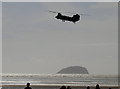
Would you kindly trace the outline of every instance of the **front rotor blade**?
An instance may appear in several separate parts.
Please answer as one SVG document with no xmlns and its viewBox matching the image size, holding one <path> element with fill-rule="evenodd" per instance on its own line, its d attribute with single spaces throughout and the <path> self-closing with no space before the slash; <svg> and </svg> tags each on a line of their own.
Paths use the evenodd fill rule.
<svg viewBox="0 0 120 89">
<path fill-rule="evenodd" d="M 54 13 L 59 13 L 54 11 L 49 11 L 49 12 Z"/>
</svg>

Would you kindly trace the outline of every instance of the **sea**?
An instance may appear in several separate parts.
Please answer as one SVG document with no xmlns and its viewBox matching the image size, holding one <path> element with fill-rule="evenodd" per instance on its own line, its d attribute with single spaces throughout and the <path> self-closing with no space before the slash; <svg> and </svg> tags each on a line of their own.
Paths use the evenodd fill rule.
<svg viewBox="0 0 120 89">
<path fill-rule="evenodd" d="M 65 86 L 70 86 L 74 89 L 86 89 L 87 86 L 89 86 L 93 89 L 95 89 L 96 84 L 99 84 L 101 88 L 102 87 L 106 89 L 111 88 L 117 89 L 119 85 L 118 84 L 118 76 L 116 75 L 98 75 L 82 74 L 2 74 L 1 77 L 2 75 L 2 80 L 0 82 L 2 89 L 24 89 L 24 88 L 26 85 L 26 83 L 30 83 L 32 88 L 33 89 L 58 89 L 62 86 L 64 85 Z"/>
</svg>

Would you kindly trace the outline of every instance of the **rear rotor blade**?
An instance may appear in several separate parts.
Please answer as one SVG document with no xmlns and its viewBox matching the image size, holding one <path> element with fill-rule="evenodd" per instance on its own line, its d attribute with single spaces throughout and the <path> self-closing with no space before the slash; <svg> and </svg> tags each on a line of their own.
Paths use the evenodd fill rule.
<svg viewBox="0 0 120 89">
<path fill-rule="evenodd" d="M 77 13 L 71 12 L 61 12 L 64 13 L 74 14 L 78 14 Z"/>
<path fill-rule="evenodd" d="M 81 15 L 90 16 L 89 14 L 79 14 Z"/>
<path fill-rule="evenodd" d="M 73 12 L 65 12 L 61 11 L 59 12 L 53 11 L 49 11 L 47 12 L 56 13 L 66 13 L 73 14 L 77 14 Z"/>
</svg>

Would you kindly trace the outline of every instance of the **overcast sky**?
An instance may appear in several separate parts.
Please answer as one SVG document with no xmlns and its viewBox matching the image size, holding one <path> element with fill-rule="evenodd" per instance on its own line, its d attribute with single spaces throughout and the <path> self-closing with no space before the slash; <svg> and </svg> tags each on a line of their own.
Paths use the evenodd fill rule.
<svg viewBox="0 0 120 89">
<path fill-rule="evenodd" d="M 63 68 L 70 66 L 82 66 L 87 68 L 90 74 L 118 74 L 118 10 L 117 3 L 108 3 L 102 2 L 104 3 L 87 2 L 81 3 L 83 2 L 59 3 L 47 3 L 38 2 L 40 3 L 30 2 L 18 3 L 3 3 L 3 9 L 2 16 L 3 20 L 2 25 L 3 23 L 3 34 L 2 32 L 3 40 L 2 38 L 3 46 L 3 73 L 46 73 L 53 74 L 57 72 Z M 71 22 L 63 22 L 59 20 L 54 18 L 57 15 L 54 13 L 49 13 L 48 10 L 64 12 L 74 12 L 79 14 L 83 13 L 85 14 L 89 14 L 89 16 L 81 16 L 81 20 L 75 24 Z M 62 14 L 71 16 L 74 14 L 63 13 Z"/>
</svg>

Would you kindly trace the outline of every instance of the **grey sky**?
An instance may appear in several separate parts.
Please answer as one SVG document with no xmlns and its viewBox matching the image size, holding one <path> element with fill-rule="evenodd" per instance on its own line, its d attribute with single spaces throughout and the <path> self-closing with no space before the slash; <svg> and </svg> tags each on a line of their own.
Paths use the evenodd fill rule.
<svg viewBox="0 0 120 89">
<path fill-rule="evenodd" d="M 71 3 L 41 3 L 43 2 L 35 3 L 34 2 L 28 3 L 3 3 L 3 23 L 2 21 L 3 27 L 3 73 L 55 73 L 61 69 L 65 67 L 72 66 L 82 66 L 86 67 L 91 74 L 117 74 L 118 68 L 118 14 L 117 3 L 97 3 L 93 2 L 89 3 L 90 2 L 81 3 L 83 2 Z M 49 10 L 66 12 L 70 12 L 85 13 L 90 14 L 90 16 L 82 16 L 80 21 L 78 23 L 74 24 L 70 22 L 65 22 L 65 23 L 54 18 L 56 14 L 51 13 L 47 12 Z M 66 15 L 71 15 L 70 13 Z M 65 14 L 67 13 L 62 13 Z"/>
<path fill-rule="evenodd" d="M 2 2 L 119 2 L 119 0 L 2 0 Z"/>
</svg>

